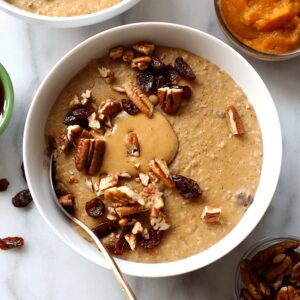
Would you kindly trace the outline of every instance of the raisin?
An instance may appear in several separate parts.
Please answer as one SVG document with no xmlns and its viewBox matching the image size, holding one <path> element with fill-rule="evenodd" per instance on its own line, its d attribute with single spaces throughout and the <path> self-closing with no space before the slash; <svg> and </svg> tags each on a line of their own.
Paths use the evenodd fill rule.
<svg viewBox="0 0 300 300">
<path fill-rule="evenodd" d="M 177 71 L 172 65 L 168 65 L 167 67 L 166 65 L 166 72 L 169 78 L 169 79 L 173 85 L 179 84 L 178 83 L 180 79 L 180 77 Z"/>
<path fill-rule="evenodd" d="M 149 239 L 144 239 L 141 234 L 137 235 L 137 243 L 143 248 L 147 250 L 153 249 L 155 247 L 159 245 L 164 234 L 164 232 L 162 231 L 157 231 L 152 228 L 150 228 L 149 231 Z"/>
<path fill-rule="evenodd" d="M 151 69 L 155 72 L 160 72 L 165 68 L 165 64 L 159 59 L 155 57 L 152 57 L 152 60 L 150 65 Z"/>
<path fill-rule="evenodd" d="M 136 78 L 137 84 L 139 88 L 146 92 L 150 92 L 153 88 L 154 82 L 155 77 L 154 76 L 150 70 L 145 70 L 137 72 Z"/>
<path fill-rule="evenodd" d="M 159 75 L 155 77 L 155 91 L 160 88 L 165 87 L 172 85 L 172 83 L 170 79 L 166 74 L 161 74 L 163 75 Z"/>
<path fill-rule="evenodd" d="M 93 110 L 86 108 L 82 107 L 73 110 L 67 113 L 64 119 L 64 121 L 63 123 L 68 126 L 69 125 L 79 125 L 84 128 L 88 128 L 88 122 L 87 118 L 93 113 Z"/>
<path fill-rule="evenodd" d="M 26 190 L 21 191 L 15 195 L 12 199 L 12 204 L 16 207 L 26 207 L 31 201 L 32 203 L 32 197 L 30 192 L 29 189 L 24 189 Z"/>
<path fill-rule="evenodd" d="M 125 238 L 125 235 L 130 232 L 131 232 L 131 227 L 127 227 L 129 226 L 125 227 L 124 227 L 117 241 L 116 242 L 114 249 L 113 254 L 118 255 L 122 255 L 125 251 L 129 251 L 130 249 L 130 247 L 128 243 Z"/>
<path fill-rule="evenodd" d="M 24 166 L 23 162 L 22 161 L 21 169 L 22 175 L 26 183 L 27 183 L 27 181 L 25 173 Z"/>
<path fill-rule="evenodd" d="M 97 197 L 87 202 L 85 206 L 86 211 L 88 215 L 94 218 L 95 218 L 99 217 L 103 215 L 105 211 L 105 206 L 101 198 L 99 197 Z"/>
<path fill-rule="evenodd" d="M 122 106 L 124 111 L 131 115 L 136 115 L 140 110 L 138 108 L 131 100 L 127 99 L 123 99 L 121 100 Z"/>
<path fill-rule="evenodd" d="M 177 72 L 178 72 L 180 76 L 187 80 L 195 80 L 196 78 L 196 77 L 192 69 L 188 63 L 184 61 L 185 60 L 181 57 L 177 57 L 175 61 L 175 68 Z"/>
<path fill-rule="evenodd" d="M 9 181 L 5 178 L 1 178 L 3 179 L 0 179 L 0 192 L 2 192 L 6 191 L 9 185 Z"/>
<path fill-rule="evenodd" d="M 118 223 L 118 222 L 111 221 L 107 220 L 109 221 L 105 221 L 96 226 L 92 231 L 96 234 L 99 239 L 103 238 L 112 232 L 116 230 L 120 227 Z"/>
<path fill-rule="evenodd" d="M 180 89 L 184 90 L 183 91 L 182 96 L 183 99 L 190 99 L 190 98 L 192 94 L 192 90 L 189 86 L 185 86 L 175 85 L 176 86 L 171 86 L 171 88 Z"/>
<path fill-rule="evenodd" d="M 3 250 L 7 250 L 23 246 L 24 244 L 24 239 L 20 237 L 6 237 L 8 238 L 0 239 L 0 249 Z"/>
<path fill-rule="evenodd" d="M 187 199 L 195 198 L 201 196 L 202 192 L 197 182 L 193 180 L 180 175 L 173 175 L 172 178 L 175 184 L 176 189 L 179 191 L 180 195 Z"/>
</svg>

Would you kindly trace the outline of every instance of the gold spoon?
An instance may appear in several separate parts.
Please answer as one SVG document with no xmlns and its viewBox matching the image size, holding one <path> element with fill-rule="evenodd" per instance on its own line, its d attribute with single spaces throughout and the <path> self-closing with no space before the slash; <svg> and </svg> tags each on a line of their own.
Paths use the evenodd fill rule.
<svg viewBox="0 0 300 300">
<path fill-rule="evenodd" d="M 53 196 L 55 202 L 63 213 L 72 221 L 82 228 L 94 241 L 104 257 L 104 258 L 110 267 L 126 295 L 128 300 L 135 300 L 137 299 L 134 293 L 124 277 L 124 276 L 115 261 L 111 254 L 107 251 L 100 239 L 94 234 L 92 230 L 79 220 L 65 210 L 59 202 L 57 197 L 55 191 L 53 184 L 52 171 L 54 156 L 54 152 L 52 152 L 50 160 L 50 183 Z"/>
</svg>

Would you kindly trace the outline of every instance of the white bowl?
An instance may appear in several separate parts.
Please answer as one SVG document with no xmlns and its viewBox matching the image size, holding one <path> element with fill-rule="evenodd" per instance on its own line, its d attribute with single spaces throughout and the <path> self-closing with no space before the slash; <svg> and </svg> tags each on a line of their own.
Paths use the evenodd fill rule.
<svg viewBox="0 0 300 300">
<path fill-rule="evenodd" d="M 25 170 L 29 187 L 38 210 L 49 225 L 66 244 L 89 260 L 103 267 L 107 267 L 102 255 L 76 232 L 69 222 L 60 212 L 53 200 L 51 195 L 49 181 L 49 171 L 44 162 L 47 158 L 44 154 L 45 147 L 44 132 L 45 122 L 51 108 L 61 90 L 72 77 L 92 59 L 100 57 L 107 53 L 108 49 L 118 44 L 129 44 L 142 40 L 148 40 L 161 45 L 183 48 L 208 59 L 227 72 L 241 87 L 254 107 L 261 127 L 263 142 L 263 163 L 260 181 L 254 201 L 238 224 L 230 233 L 217 243 L 206 250 L 188 258 L 173 262 L 150 264 L 132 262 L 118 259 L 118 263 L 124 273 L 144 277 L 160 277 L 180 274 L 204 267 L 220 258 L 232 250 L 248 236 L 262 218 L 270 203 L 276 187 L 280 171 L 282 152 L 282 143 L 280 126 L 276 110 L 271 97 L 263 81 L 249 63 L 233 49 L 219 40 L 205 33 L 191 28 L 178 25 L 163 23 L 139 23 L 119 27 L 111 29 L 90 38 L 76 47 L 61 59 L 48 74 L 39 88 L 31 105 L 26 122 L 23 145 Z"/>
<path fill-rule="evenodd" d="M 24 21 L 29 23 L 44 24 L 54 27 L 66 28 L 77 27 L 85 26 L 94 24 L 99 23 L 112 18 L 123 13 L 142 0 L 123 0 L 119 3 L 111 7 L 101 11 L 90 14 L 83 15 L 79 16 L 69 17 L 53 17 L 41 15 L 29 12 L 25 10 L 19 8 L 9 3 L 4 0 L 0 0 L 0 10 L 12 15 Z"/>
</svg>

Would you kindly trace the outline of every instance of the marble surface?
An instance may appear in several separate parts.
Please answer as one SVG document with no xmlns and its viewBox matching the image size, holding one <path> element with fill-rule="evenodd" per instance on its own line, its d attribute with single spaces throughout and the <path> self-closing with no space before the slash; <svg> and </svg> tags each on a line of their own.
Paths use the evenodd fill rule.
<svg viewBox="0 0 300 300">
<path fill-rule="evenodd" d="M 0 60 L 10 73 L 14 83 L 16 100 L 13 118 L 8 130 L 0 137 L 0 178 L 7 177 L 11 183 L 7 192 L 0 194 L 0 236 L 21 235 L 26 239 L 26 246 L 20 251 L 0 252 L 0 300 L 24 300 L 125 299 L 111 273 L 87 261 L 71 250 L 50 230 L 33 205 L 25 209 L 14 208 L 11 204 L 11 196 L 26 186 L 20 172 L 22 157 L 22 138 L 25 119 L 32 98 L 40 82 L 57 60 L 75 45 L 87 38 L 105 29 L 128 23 L 146 21 L 165 21 L 188 25 L 207 32 L 223 40 L 226 40 L 218 27 L 214 13 L 212 0 L 191 0 L 187 1 L 177 0 L 144 0 L 132 10 L 103 24 L 77 29 L 53 29 L 40 26 L 27 25 L 16 19 L 0 12 Z M 274 63 L 257 61 L 247 57 L 266 83 L 274 99 L 282 125 L 284 149 L 282 172 L 280 177 L 279 184 L 272 203 L 265 216 L 253 233 L 236 249 L 222 259 L 203 269 L 184 275 L 170 278 L 156 279 L 128 278 L 139 299 L 190 299 L 221 300 L 232 299 L 234 273 L 238 259 L 247 247 L 258 239 L 271 235 L 289 234 L 300 235 L 299 201 L 300 191 L 299 181 L 300 177 L 300 142 L 299 138 L 300 114 L 300 88 L 299 81 L 300 57 L 291 61 Z"/>
</svg>

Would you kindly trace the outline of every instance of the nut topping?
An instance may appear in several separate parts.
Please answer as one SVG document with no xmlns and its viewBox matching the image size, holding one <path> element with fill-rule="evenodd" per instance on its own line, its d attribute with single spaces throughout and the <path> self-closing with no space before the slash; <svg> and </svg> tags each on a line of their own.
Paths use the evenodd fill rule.
<svg viewBox="0 0 300 300">
<path fill-rule="evenodd" d="M 66 135 L 66 133 L 64 129 L 63 128 L 60 132 L 60 133 L 57 139 L 56 138 L 56 143 L 58 152 L 62 153 L 63 152 L 66 150 L 69 144 L 69 141 Z"/>
<path fill-rule="evenodd" d="M 139 157 L 140 155 L 140 147 L 139 142 L 137 136 L 134 132 L 130 132 L 126 135 L 125 142 L 126 146 L 128 155 L 132 156 L 133 157 Z"/>
<path fill-rule="evenodd" d="M 145 206 L 148 208 L 153 208 L 160 209 L 164 207 L 163 193 L 159 191 L 159 190 L 156 184 L 154 183 L 152 183 L 148 185 L 144 187 L 144 188 L 140 194 L 143 198 L 145 201 Z"/>
<path fill-rule="evenodd" d="M 125 238 L 125 239 L 129 245 L 131 250 L 134 251 L 136 247 L 136 238 L 134 234 L 130 233 L 129 233 L 124 236 Z"/>
<path fill-rule="evenodd" d="M 155 208 L 151 208 L 150 211 L 150 223 L 154 230 L 163 231 L 168 230 L 170 227 L 171 226 L 165 215 L 162 212 Z"/>
<path fill-rule="evenodd" d="M 244 127 L 241 119 L 235 107 L 231 105 L 228 105 L 226 108 L 226 116 L 227 124 L 230 130 L 233 135 L 243 135 L 245 131 L 244 132 Z"/>
<path fill-rule="evenodd" d="M 65 195 L 64 195 L 58 198 L 59 203 L 64 207 L 73 207 L 74 205 L 74 196 L 71 194 L 67 194 Z"/>
<path fill-rule="evenodd" d="M 140 222 L 136 222 L 134 225 L 134 227 L 132 229 L 132 233 L 136 235 L 136 234 L 141 233 L 141 235 L 144 231 L 144 229 L 141 223 Z"/>
<path fill-rule="evenodd" d="M 293 286 L 288 286 L 286 287 L 282 287 L 278 292 L 276 298 L 276 300 L 293 300 L 294 298 L 295 290 Z"/>
<path fill-rule="evenodd" d="M 203 211 L 202 214 L 201 218 L 207 223 L 215 223 L 219 222 L 221 213 L 221 210 L 222 209 L 209 206 L 205 206 Z"/>
<path fill-rule="evenodd" d="M 128 62 L 130 63 L 134 58 L 135 53 L 134 52 L 133 50 L 128 50 L 124 51 L 122 58 L 124 62 Z"/>
<path fill-rule="evenodd" d="M 152 160 L 149 162 L 149 166 L 152 172 L 164 183 L 166 187 L 171 188 L 175 187 L 174 186 L 174 182 L 173 182 L 171 174 L 168 168 L 167 164 L 164 160 L 156 158 L 157 159 Z"/>
<path fill-rule="evenodd" d="M 182 97 L 183 90 L 181 89 L 165 87 L 163 88 L 158 88 L 157 93 L 159 100 L 161 106 L 164 111 L 169 114 L 175 114 L 178 109 L 180 105 Z"/>
<path fill-rule="evenodd" d="M 143 186 L 147 186 L 149 183 L 150 178 L 147 174 L 143 173 L 139 173 L 139 178 Z"/>
<path fill-rule="evenodd" d="M 134 205 L 132 206 L 123 206 L 115 208 L 116 213 L 117 213 L 120 218 L 128 216 L 139 213 L 145 212 L 147 209 L 142 205 Z"/>
<path fill-rule="evenodd" d="M 81 136 L 83 129 L 78 125 L 71 125 L 67 127 L 66 134 L 67 138 L 69 142 L 75 142 Z"/>
<path fill-rule="evenodd" d="M 104 78 L 107 83 L 110 84 L 114 81 L 114 72 L 110 69 L 105 67 L 102 67 L 98 68 L 98 69 L 101 77 Z"/>
<path fill-rule="evenodd" d="M 109 188 L 116 187 L 118 183 L 118 179 L 119 179 L 118 175 L 107 175 L 106 177 L 102 178 L 101 179 L 99 188 L 101 192 Z"/>
<path fill-rule="evenodd" d="M 133 68 L 137 68 L 142 71 L 143 70 L 147 69 L 152 60 L 152 58 L 148 56 L 142 56 L 144 57 L 140 57 L 134 58 L 131 62 L 131 67 Z"/>
<path fill-rule="evenodd" d="M 120 187 L 115 187 L 107 189 L 104 192 L 104 196 L 106 201 L 110 201 L 123 204 L 124 205 L 138 203 L 144 206 L 145 202 L 141 196 L 137 193 L 128 187 L 126 186 L 122 186 Z"/>
<path fill-rule="evenodd" d="M 76 148 L 75 159 L 75 165 L 78 171 L 87 170 L 88 174 L 92 176 L 96 174 L 99 171 L 102 164 L 105 148 L 105 141 L 101 140 L 80 139 L 78 143 Z"/>
<path fill-rule="evenodd" d="M 108 117 L 115 114 L 116 114 L 123 110 L 122 109 L 121 103 L 117 101 L 110 101 L 112 100 L 105 102 L 100 108 L 98 112 L 99 112 L 100 117 L 103 116 Z"/>
<path fill-rule="evenodd" d="M 150 118 L 152 116 L 153 112 L 153 105 L 146 94 L 135 85 L 131 83 L 125 83 L 124 86 L 126 93 L 128 97 L 139 109 L 141 111 L 145 114 Z"/>
<path fill-rule="evenodd" d="M 152 55 L 155 50 L 155 45 L 153 43 L 147 42 L 140 42 L 135 44 L 131 47 L 139 53 L 149 56 L 150 55 Z"/>
<path fill-rule="evenodd" d="M 118 59 L 122 57 L 123 55 L 124 50 L 122 46 L 118 46 L 120 47 L 117 47 L 110 49 L 109 54 L 110 57 L 115 60 L 116 59 Z"/>
</svg>

